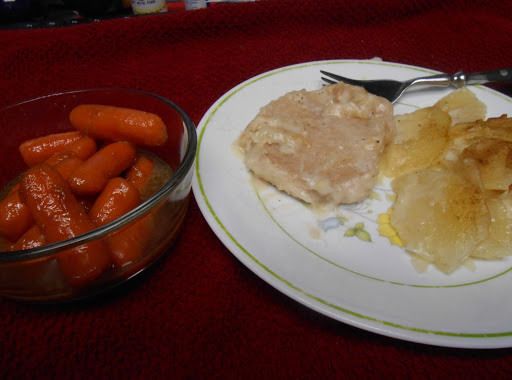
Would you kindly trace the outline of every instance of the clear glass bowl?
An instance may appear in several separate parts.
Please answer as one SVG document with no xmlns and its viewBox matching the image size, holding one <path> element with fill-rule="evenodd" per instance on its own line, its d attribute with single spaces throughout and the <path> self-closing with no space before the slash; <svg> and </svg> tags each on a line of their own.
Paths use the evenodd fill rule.
<svg viewBox="0 0 512 380">
<path fill-rule="evenodd" d="M 1 131 L 0 148 L 3 158 L 0 162 L 1 171 L 0 188 L 4 188 L 28 168 L 19 154 L 18 147 L 24 141 L 49 134 L 74 130 L 69 121 L 69 112 L 76 106 L 82 104 L 101 104 L 125 107 L 151 112 L 160 116 L 166 124 L 169 138 L 164 146 L 143 149 L 165 161 L 173 171 L 172 176 L 155 193 L 133 210 L 109 224 L 68 240 L 33 249 L 10 252 L 0 252 L 0 295 L 6 298 L 40 303 L 68 301 L 86 297 L 102 292 L 133 277 L 155 262 L 165 253 L 176 238 L 186 214 L 191 186 L 192 171 L 197 145 L 196 128 L 185 112 L 172 102 L 155 94 L 129 89 L 87 89 L 48 95 L 0 109 L 0 125 Z M 134 240 L 131 244 L 140 244 L 144 251 L 138 259 L 122 267 L 111 267 L 90 282 L 77 286 L 70 285 L 61 274 L 59 268 L 59 255 L 63 252 L 97 240 L 107 240 L 122 232 Z M 138 236 L 127 231 L 140 223 L 150 223 L 150 236 Z"/>
</svg>

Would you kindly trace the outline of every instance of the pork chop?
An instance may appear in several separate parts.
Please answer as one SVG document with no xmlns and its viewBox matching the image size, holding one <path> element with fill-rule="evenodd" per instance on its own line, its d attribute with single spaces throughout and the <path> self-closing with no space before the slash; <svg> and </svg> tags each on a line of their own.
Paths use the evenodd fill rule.
<svg viewBox="0 0 512 380">
<path fill-rule="evenodd" d="M 375 184 L 379 169 L 379 159 L 387 143 L 391 141 L 394 132 L 392 104 L 385 99 L 368 93 L 362 88 L 339 83 L 313 91 L 302 90 L 290 92 L 264 106 L 239 137 L 238 142 L 244 153 L 244 163 L 258 177 L 271 183 L 281 190 L 308 203 L 315 204 L 334 204 L 359 202 L 367 197 Z"/>
</svg>

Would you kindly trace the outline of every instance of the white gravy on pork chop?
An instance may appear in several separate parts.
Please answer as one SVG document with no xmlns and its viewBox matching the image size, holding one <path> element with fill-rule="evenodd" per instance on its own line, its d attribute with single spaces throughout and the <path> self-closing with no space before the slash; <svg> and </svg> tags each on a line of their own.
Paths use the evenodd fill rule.
<svg viewBox="0 0 512 380">
<path fill-rule="evenodd" d="M 340 83 L 312 91 L 301 90 L 288 93 L 264 106 L 239 137 L 238 143 L 244 152 L 244 160 L 246 165 L 256 176 L 269 182 L 293 196 L 311 204 L 334 204 L 359 202 L 367 197 L 375 184 L 379 168 L 379 159 L 387 143 L 391 141 L 394 132 L 392 103 L 383 98 L 370 94 L 361 88 Z"/>
</svg>

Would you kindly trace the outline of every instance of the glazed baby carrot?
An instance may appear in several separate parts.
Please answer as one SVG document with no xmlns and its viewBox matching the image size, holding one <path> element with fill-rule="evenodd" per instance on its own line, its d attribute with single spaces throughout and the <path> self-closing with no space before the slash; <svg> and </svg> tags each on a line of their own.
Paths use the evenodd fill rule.
<svg viewBox="0 0 512 380">
<path fill-rule="evenodd" d="M 40 164 L 27 169 L 20 183 L 20 198 L 26 204 L 34 218 L 35 222 L 45 236 L 48 244 L 68 239 L 85 233 L 95 228 L 94 224 L 73 195 L 68 185 L 55 168 L 45 164 Z M 109 249 L 103 241 L 93 241 L 60 253 L 57 259 L 63 277 L 73 286 L 80 286 L 101 275 L 111 264 Z"/>
<path fill-rule="evenodd" d="M 140 204 L 140 194 L 136 187 L 128 181 L 120 177 L 117 177 L 110 180 L 103 191 L 102 191 L 89 211 L 89 215 L 97 227 L 102 226 L 122 216 Z M 149 220 L 141 220 L 119 232 L 108 239 L 108 244 L 111 249 L 114 266 L 120 267 L 136 260 L 143 254 L 146 241 L 150 235 Z"/>
<path fill-rule="evenodd" d="M 71 157 L 76 157 L 82 160 L 86 160 L 92 156 L 97 150 L 97 145 L 94 139 L 84 136 L 79 139 L 65 147 L 63 150 L 55 154 L 44 162 L 50 166 L 54 166 L 65 159 Z"/>
<path fill-rule="evenodd" d="M 0 234 L 12 242 L 14 242 L 24 233 L 30 228 L 33 223 L 33 219 L 29 209 L 20 199 L 19 190 L 21 185 L 17 184 L 10 191 L 4 199 L 0 201 Z"/>
<path fill-rule="evenodd" d="M 130 182 L 136 187 L 143 198 L 147 198 L 151 189 L 148 189 L 148 184 L 153 174 L 155 166 L 154 162 L 149 158 L 145 156 L 139 156 L 132 167 L 128 169 L 125 175 L 125 179 Z"/>
<path fill-rule="evenodd" d="M 67 158 L 66 158 L 55 165 L 55 168 L 64 179 L 66 179 L 80 166 L 85 162 L 81 159 L 77 157 L 72 156 Z"/>
<path fill-rule="evenodd" d="M 146 251 L 155 227 L 154 224 L 154 213 L 149 213 L 149 214 L 116 234 L 109 239 L 108 244 L 112 253 L 112 259 L 115 267 L 122 267 L 132 263 L 139 259 Z"/>
<path fill-rule="evenodd" d="M 90 195 L 100 193 L 110 179 L 115 177 L 131 166 L 136 156 L 136 149 L 132 144 L 125 142 L 117 142 L 105 146 L 97 152 L 74 171 L 68 179 L 70 185 L 73 192 L 78 195 Z"/>
<path fill-rule="evenodd" d="M 69 116 L 71 124 L 80 131 L 94 138 L 117 141 L 127 141 L 141 145 L 155 146 L 162 145 L 167 141 L 167 129 L 163 121 L 158 115 L 134 109 L 94 104 L 84 104 L 76 107 L 72 110 Z"/>
<path fill-rule="evenodd" d="M 102 226 L 122 216 L 140 204 L 140 196 L 136 187 L 121 177 L 115 177 L 109 181 L 103 190 L 99 195 L 88 213 L 95 225 L 98 227 Z"/>
<path fill-rule="evenodd" d="M 77 140 L 82 136 L 81 132 L 77 131 L 68 132 L 48 135 L 25 141 L 19 147 L 20 153 L 25 163 L 29 166 L 44 162 L 49 158 L 62 150 L 68 145 Z"/>
<path fill-rule="evenodd" d="M 16 242 L 12 247 L 12 251 L 24 250 L 38 247 L 42 246 L 46 244 L 46 239 L 40 228 L 35 224 L 27 230 Z"/>
</svg>

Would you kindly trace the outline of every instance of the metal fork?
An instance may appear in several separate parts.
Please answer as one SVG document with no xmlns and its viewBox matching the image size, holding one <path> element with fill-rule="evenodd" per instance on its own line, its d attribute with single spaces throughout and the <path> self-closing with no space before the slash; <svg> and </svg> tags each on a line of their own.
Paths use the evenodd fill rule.
<svg viewBox="0 0 512 380">
<path fill-rule="evenodd" d="M 468 85 L 481 84 L 492 82 L 501 82 L 512 81 L 512 68 L 507 68 L 499 70 L 468 74 L 460 71 L 453 75 L 445 74 L 439 74 L 431 76 L 415 78 L 406 81 L 386 80 L 357 80 L 345 77 L 332 73 L 320 70 L 321 73 L 330 78 L 322 77 L 322 80 L 330 84 L 334 84 L 340 82 L 362 87 L 370 93 L 386 98 L 392 103 L 396 102 L 406 90 L 413 86 L 420 85 L 429 85 L 446 87 L 451 86 L 458 88 Z"/>
</svg>

